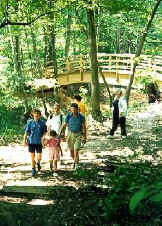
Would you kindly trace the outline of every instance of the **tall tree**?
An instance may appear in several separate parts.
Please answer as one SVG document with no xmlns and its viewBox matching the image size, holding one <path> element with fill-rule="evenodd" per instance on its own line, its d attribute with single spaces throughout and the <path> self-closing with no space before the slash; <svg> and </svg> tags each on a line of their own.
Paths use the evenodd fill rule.
<svg viewBox="0 0 162 226">
<path fill-rule="evenodd" d="M 90 6 L 87 10 L 88 25 L 89 30 L 88 34 L 89 48 L 90 61 L 91 69 L 91 100 L 92 114 L 93 118 L 99 120 L 101 119 L 100 102 L 100 93 L 99 84 L 98 73 L 97 54 L 96 35 L 96 30 L 94 14 L 94 10 L 93 10 L 91 2 L 90 1 Z"/>
<path fill-rule="evenodd" d="M 68 58 L 69 54 L 70 47 L 71 35 L 71 31 L 72 19 L 71 10 L 69 7 L 68 9 L 67 23 L 66 26 L 66 32 L 65 37 L 66 35 L 65 46 L 65 58 Z"/>
<path fill-rule="evenodd" d="M 145 40 L 149 30 L 152 24 L 152 22 L 154 18 L 161 1 L 162 0 L 156 0 L 155 3 L 155 4 L 149 19 L 142 33 L 141 38 L 137 46 L 137 50 L 135 56 L 133 67 L 132 73 L 130 77 L 130 81 L 128 87 L 126 91 L 126 97 L 128 103 L 129 99 L 131 89 L 133 82 L 136 69 L 136 67 L 137 67 L 140 55 L 141 55 L 142 49 L 144 45 Z"/>
</svg>

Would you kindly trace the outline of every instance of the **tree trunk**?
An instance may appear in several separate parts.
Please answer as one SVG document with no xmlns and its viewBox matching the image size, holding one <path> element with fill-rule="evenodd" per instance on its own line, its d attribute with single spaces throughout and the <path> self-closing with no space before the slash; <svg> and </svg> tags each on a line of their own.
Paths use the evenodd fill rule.
<svg viewBox="0 0 162 226">
<path fill-rule="evenodd" d="M 23 76 L 22 72 L 22 68 L 21 66 L 22 64 L 20 54 L 20 37 L 16 36 L 15 37 L 14 52 L 14 56 L 13 56 L 15 64 L 15 68 L 18 75 L 18 77 L 22 77 Z M 26 113 L 28 111 L 29 107 L 26 94 L 24 90 L 24 82 L 21 82 L 21 79 L 20 82 L 17 92 L 18 91 L 19 93 L 20 91 L 23 98 L 25 110 Z"/>
<path fill-rule="evenodd" d="M 44 108 L 44 112 L 47 119 L 49 115 L 48 110 L 46 104 L 46 99 L 42 88 L 41 91 L 42 99 L 41 97 L 43 105 Z"/>
<path fill-rule="evenodd" d="M 109 105 L 111 109 L 112 105 L 112 97 L 108 83 L 107 83 L 103 73 L 101 69 L 99 69 L 100 74 L 103 80 L 109 95 L 109 103 L 111 105 Z"/>
<path fill-rule="evenodd" d="M 20 59 L 20 41 L 18 36 L 15 36 L 15 50 L 14 48 L 15 55 L 14 53 L 15 57 L 15 68 L 17 72 L 19 77 L 21 77 L 22 73 Z"/>
<path fill-rule="evenodd" d="M 46 67 L 47 62 L 48 48 L 48 40 L 47 35 L 46 28 L 42 29 L 44 30 L 44 39 L 43 37 L 44 45 L 44 64 Z"/>
<path fill-rule="evenodd" d="M 87 13 L 89 29 L 89 33 L 88 37 L 89 45 L 90 50 L 89 51 L 91 66 L 91 101 L 92 113 L 92 117 L 97 120 L 101 120 L 100 101 L 100 94 L 98 76 L 98 72 L 97 55 L 96 36 L 96 31 L 94 19 L 94 11 L 90 9 L 87 9 Z"/>
<path fill-rule="evenodd" d="M 134 77 L 135 73 L 137 65 L 138 65 L 137 58 L 138 57 L 141 55 L 142 49 L 147 35 L 150 28 L 152 24 L 152 22 L 153 20 L 159 5 L 160 5 L 161 0 L 157 0 L 153 9 L 151 15 L 150 19 L 149 19 L 145 29 L 144 29 L 142 34 L 141 37 L 141 38 L 137 47 L 137 50 L 135 56 L 135 60 L 133 65 L 133 69 L 132 73 L 130 77 L 130 81 L 128 87 L 126 91 L 126 97 L 128 103 L 129 99 L 132 83 L 133 85 Z"/>
<path fill-rule="evenodd" d="M 120 29 L 119 27 L 116 31 L 116 53 L 120 53 Z"/>
<path fill-rule="evenodd" d="M 27 44 L 27 48 L 28 56 L 30 60 L 30 70 L 33 71 L 33 67 L 34 67 L 32 54 L 30 50 L 30 45 L 28 41 L 25 43 Z M 28 38 L 28 34 L 27 30 L 25 30 L 25 35 L 27 41 Z"/>
<path fill-rule="evenodd" d="M 53 73 L 54 71 L 54 76 L 52 77 L 57 78 L 57 65 L 56 50 L 55 43 L 56 39 L 55 26 L 53 25 L 49 26 L 48 25 L 49 35 L 49 42 L 48 57 L 48 61 L 51 62 L 51 66 L 52 65 L 54 70 Z"/>
<path fill-rule="evenodd" d="M 57 65 L 56 48 L 56 28 L 55 23 L 56 25 L 55 14 L 53 13 L 52 12 L 49 16 L 50 22 L 52 24 L 47 27 L 48 30 L 47 31 L 48 36 L 49 34 L 48 41 L 49 39 L 48 46 L 49 44 L 48 48 L 47 59 L 47 64 L 49 60 L 50 65 L 53 66 L 53 77 L 57 79 L 57 71 L 58 73 Z M 55 8 L 55 5 L 56 1 L 50 0 L 49 0 L 48 4 L 51 9 Z"/>
<path fill-rule="evenodd" d="M 71 31 L 72 17 L 70 14 L 70 9 L 68 12 L 67 24 L 66 29 L 66 36 L 65 51 L 65 57 L 66 59 L 69 55 L 70 45 Z"/>
<path fill-rule="evenodd" d="M 32 28 L 31 26 L 31 35 L 32 39 L 33 49 L 34 62 L 35 70 L 36 68 L 36 73 L 37 77 L 42 77 L 41 65 L 39 61 L 39 58 L 37 49 L 36 38 Z"/>
</svg>

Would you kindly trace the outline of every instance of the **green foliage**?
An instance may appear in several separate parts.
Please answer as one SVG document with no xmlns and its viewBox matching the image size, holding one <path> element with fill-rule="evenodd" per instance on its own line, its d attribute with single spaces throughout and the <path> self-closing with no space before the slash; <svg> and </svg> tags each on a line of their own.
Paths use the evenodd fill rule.
<svg viewBox="0 0 162 226">
<path fill-rule="evenodd" d="M 130 214 L 134 215 L 136 210 L 136 214 L 143 212 L 144 215 L 147 215 L 147 211 L 144 210 L 144 205 L 145 207 L 149 201 L 149 203 L 156 202 L 161 202 L 161 194 L 162 184 L 159 175 L 161 175 L 161 171 L 156 169 L 158 171 L 153 176 L 150 170 L 150 165 L 146 163 L 147 164 L 135 164 L 131 165 L 130 163 L 126 162 L 116 168 L 114 172 L 104 176 L 104 185 L 110 189 L 106 197 L 97 204 L 102 208 L 103 212 L 103 217 L 109 222 L 114 219 L 118 218 L 125 214 Z"/>
<path fill-rule="evenodd" d="M 129 207 L 132 212 L 136 211 L 135 210 L 139 205 L 142 200 L 146 199 L 146 200 L 148 199 L 154 202 L 162 202 L 162 191 L 161 193 L 162 186 L 162 182 L 160 181 L 155 183 L 154 183 L 151 185 L 141 188 L 139 191 L 135 192 L 131 198 L 129 203 Z"/>
<path fill-rule="evenodd" d="M 129 205 L 130 210 L 133 211 L 134 211 L 135 207 L 136 208 L 140 201 L 144 199 L 145 197 L 146 199 L 146 195 L 148 191 L 146 188 L 142 188 L 142 189 L 136 192 L 131 199 Z"/>
<path fill-rule="evenodd" d="M 146 90 L 146 86 L 150 83 L 154 82 L 154 78 L 150 75 L 149 74 L 147 75 L 148 74 L 144 75 L 143 72 L 141 76 L 140 74 L 136 79 L 142 86 L 141 90 L 145 93 L 148 92 Z"/>
<path fill-rule="evenodd" d="M 147 9 L 148 8 L 146 7 L 150 8 L 154 2 L 153 0 L 148 0 L 144 1 L 147 2 L 147 6 L 143 4 L 143 1 L 141 0 L 133 1 L 135 0 L 110 0 L 108 1 L 104 0 L 102 1 L 105 7 L 109 10 L 110 10 L 111 13 L 116 13 L 120 11 L 127 11 L 125 12 L 134 11 L 132 10 L 140 11 L 145 10 L 145 11 L 149 10 Z"/>
<path fill-rule="evenodd" d="M 105 118 L 110 118 L 108 119 L 112 118 L 112 109 L 107 110 L 109 111 L 105 111 L 104 110 L 103 115 Z"/>
<path fill-rule="evenodd" d="M 97 167 L 93 167 L 90 169 L 85 169 L 81 167 L 79 168 L 75 171 L 73 175 L 74 175 L 75 178 L 80 179 L 87 180 L 91 180 L 95 181 L 97 179 L 97 175 L 98 171 Z"/>
<path fill-rule="evenodd" d="M 135 112 L 139 111 L 139 112 L 145 109 L 147 105 L 146 101 L 143 101 L 136 100 L 132 101 L 129 105 L 129 112 Z"/>
<path fill-rule="evenodd" d="M 8 108 L 7 109 L 5 105 L 1 105 L 0 108 L 0 143 L 3 144 L 7 144 L 11 142 L 20 142 L 20 139 L 22 139 L 22 134 L 24 133 L 23 116 L 23 109 L 21 108 L 14 109 Z"/>
</svg>

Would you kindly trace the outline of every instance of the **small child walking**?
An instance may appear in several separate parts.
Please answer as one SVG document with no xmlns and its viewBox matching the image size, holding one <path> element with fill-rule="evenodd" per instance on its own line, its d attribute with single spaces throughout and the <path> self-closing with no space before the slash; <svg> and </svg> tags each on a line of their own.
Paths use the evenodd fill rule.
<svg viewBox="0 0 162 226">
<path fill-rule="evenodd" d="M 53 172 L 53 176 L 57 176 L 57 163 L 60 159 L 60 153 L 62 157 L 63 155 L 62 150 L 60 144 L 60 139 L 57 134 L 56 131 L 52 130 L 50 132 L 50 136 L 46 137 L 43 137 L 43 142 L 42 140 L 43 145 L 47 145 L 49 149 L 50 166 L 51 171 Z"/>
</svg>

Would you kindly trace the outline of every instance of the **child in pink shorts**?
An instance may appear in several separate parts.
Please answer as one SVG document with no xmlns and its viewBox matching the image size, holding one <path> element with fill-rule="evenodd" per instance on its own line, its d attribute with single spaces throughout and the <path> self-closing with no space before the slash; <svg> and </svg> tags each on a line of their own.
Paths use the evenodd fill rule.
<svg viewBox="0 0 162 226">
<path fill-rule="evenodd" d="M 63 155 L 62 150 L 60 144 L 60 139 L 57 135 L 56 131 L 52 130 L 50 131 L 50 135 L 49 137 L 45 137 L 43 140 L 43 145 L 47 145 L 49 149 L 50 166 L 51 171 L 54 172 L 54 176 L 58 175 L 57 174 L 57 163 L 60 159 L 60 153 L 62 157 Z"/>
</svg>

